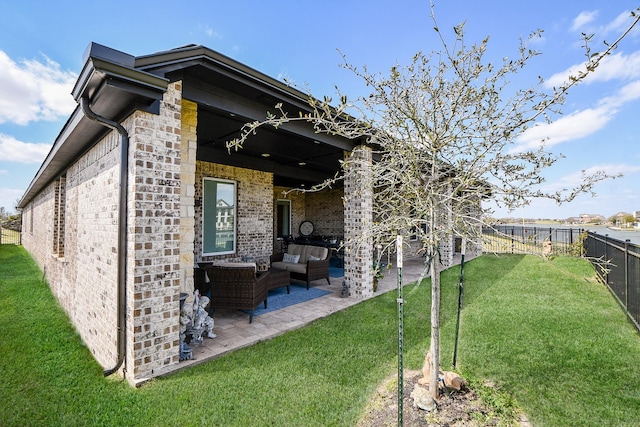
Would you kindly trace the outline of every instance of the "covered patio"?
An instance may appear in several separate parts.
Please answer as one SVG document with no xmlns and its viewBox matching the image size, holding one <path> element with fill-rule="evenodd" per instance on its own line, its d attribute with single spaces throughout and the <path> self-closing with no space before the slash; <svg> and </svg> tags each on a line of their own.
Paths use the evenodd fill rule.
<svg viewBox="0 0 640 427">
<path fill-rule="evenodd" d="M 341 161 L 359 150 L 370 150 L 363 145 L 366 141 L 350 140 L 340 136 L 319 132 L 311 124 L 304 121 L 292 122 L 277 128 L 262 127 L 250 136 L 239 150 L 228 150 L 227 142 L 240 136 L 246 123 L 264 120 L 268 111 L 274 111 L 276 104 L 295 117 L 310 111 L 309 95 L 205 47 L 189 45 L 183 47 L 136 58 L 136 67 L 147 73 L 163 76 L 181 84 L 180 241 L 182 291 L 191 294 L 198 286 L 198 272 L 191 267 L 214 262 L 254 262 L 264 265 L 271 255 L 285 252 L 288 242 L 303 238 L 306 244 L 329 247 L 331 256 L 338 255 L 345 268 L 345 279 L 351 286 L 353 296 L 370 293 L 372 261 L 367 257 L 349 255 L 339 243 L 347 240 L 348 235 L 359 235 L 360 226 L 372 212 L 360 208 L 368 204 L 352 190 L 360 183 L 339 181 L 331 187 L 320 191 L 305 191 L 341 173 Z M 313 226 L 310 233 L 302 233 L 299 227 L 304 224 Z"/>
<path fill-rule="evenodd" d="M 305 326 L 312 322 L 362 302 L 362 299 L 346 298 L 341 297 L 343 277 L 331 277 L 331 285 L 322 282 L 316 287 L 332 292 L 326 295 L 295 305 L 254 317 L 253 322 L 249 323 L 247 314 L 238 310 L 222 310 L 214 312 L 213 317 L 215 323 L 214 328 L 217 338 L 205 338 L 204 343 L 192 346 L 193 358 L 168 367 L 159 374 L 166 375 L 216 358 L 242 348 L 250 346 L 262 341 L 268 340 L 288 332 Z M 420 257 L 405 259 L 402 272 L 404 286 L 415 283 L 423 272 L 424 258 Z M 394 265 L 379 283 L 377 292 L 368 298 L 373 298 L 387 292 L 395 292 L 397 288 L 397 270 Z M 456 254 L 454 258 L 454 265 L 459 265 L 461 258 L 460 254 Z"/>
<path fill-rule="evenodd" d="M 18 205 L 23 211 L 23 243 L 43 270 L 50 287 L 107 376 L 119 372 L 133 384 L 280 334 L 373 296 L 373 246 L 351 251 L 349 246 L 363 235 L 364 225 L 373 218 L 372 185 L 363 185 L 374 158 L 369 142 L 320 133 L 306 121 L 258 130 L 240 150 L 229 152 L 225 143 L 239 136 L 244 123 L 263 119 L 277 104 L 294 116 L 309 110 L 307 94 L 205 47 L 191 45 L 138 57 L 92 42 L 85 53 L 83 70 L 72 92 L 78 105 L 56 139 L 51 150 Z M 215 313 L 217 338 L 196 350 L 197 361 L 181 363 L 180 334 L 184 293 L 194 298 L 196 271 L 203 262 L 260 262 L 262 267 L 272 254 L 285 252 L 287 240 L 303 234 L 311 241 L 330 242 L 340 240 L 347 242 L 343 256 L 344 278 L 310 284 L 332 292 L 316 300 L 259 316 L 250 327 L 244 313 Z M 318 192 L 295 191 L 315 185 L 338 173 L 343 159 L 350 158 L 343 184 Z M 342 298 L 342 281 L 348 285 L 349 298 Z M 379 292 L 384 292 L 388 285 L 381 283 Z"/>
</svg>

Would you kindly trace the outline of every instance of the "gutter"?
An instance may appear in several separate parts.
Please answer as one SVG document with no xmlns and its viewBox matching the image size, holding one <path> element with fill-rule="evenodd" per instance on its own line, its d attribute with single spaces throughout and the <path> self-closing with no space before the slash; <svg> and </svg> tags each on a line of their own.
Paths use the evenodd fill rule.
<svg viewBox="0 0 640 427">
<path fill-rule="evenodd" d="M 98 115 L 90 109 L 89 98 L 85 95 L 80 98 L 80 105 L 85 116 L 89 119 L 118 132 L 121 138 L 120 145 L 120 175 L 119 198 L 118 233 L 117 286 L 117 348 L 118 358 L 115 366 L 102 372 L 105 377 L 117 372 L 124 363 L 126 351 L 126 294 L 127 288 L 126 284 L 127 256 L 127 239 L 128 171 L 129 137 L 127 130 L 119 123 Z M 126 373 L 126 366 L 124 372 Z"/>
</svg>

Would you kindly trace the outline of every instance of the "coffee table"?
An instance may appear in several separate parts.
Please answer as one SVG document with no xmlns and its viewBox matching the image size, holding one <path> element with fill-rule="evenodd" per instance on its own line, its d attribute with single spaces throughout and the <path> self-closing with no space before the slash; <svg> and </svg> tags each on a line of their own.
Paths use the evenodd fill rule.
<svg viewBox="0 0 640 427">
<path fill-rule="evenodd" d="M 285 286 L 287 287 L 287 294 L 291 293 L 290 292 L 290 271 L 273 268 L 269 268 L 268 271 L 267 286 L 268 290 L 269 290 Z"/>
</svg>

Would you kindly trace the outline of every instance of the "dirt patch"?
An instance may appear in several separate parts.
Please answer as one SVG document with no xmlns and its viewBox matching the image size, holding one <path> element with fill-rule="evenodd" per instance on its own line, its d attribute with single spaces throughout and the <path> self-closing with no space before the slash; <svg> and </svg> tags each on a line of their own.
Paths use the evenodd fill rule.
<svg viewBox="0 0 640 427">
<path fill-rule="evenodd" d="M 471 427 L 509 425 L 517 425 L 524 426 L 528 424 L 524 419 L 519 422 L 515 420 L 506 420 L 497 416 L 494 409 L 483 403 L 476 393 L 472 390 L 465 388 L 457 392 L 441 397 L 437 403 L 437 409 L 430 412 L 414 407 L 413 400 L 410 396 L 418 380 L 423 374 L 419 371 L 406 371 L 404 379 L 403 424 L 408 427 L 428 426 L 439 427 Z M 398 409 L 397 400 L 398 396 L 397 381 L 397 374 L 386 379 L 376 392 L 364 416 L 358 423 L 358 427 L 370 427 L 393 426 L 398 425 Z"/>
</svg>

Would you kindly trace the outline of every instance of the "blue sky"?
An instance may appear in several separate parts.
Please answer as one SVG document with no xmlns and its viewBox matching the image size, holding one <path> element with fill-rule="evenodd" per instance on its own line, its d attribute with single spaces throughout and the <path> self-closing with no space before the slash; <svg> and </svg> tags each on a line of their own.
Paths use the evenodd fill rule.
<svg viewBox="0 0 640 427">
<path fill-rule="evenodd" d="M 334 85 L 351 97 L 363 94 L 361 85 L 349 72 L 339 67 L 341 60 L 338 48 L 354 66 L 367 66 L 370 71 L 385 71 L 395 64 L 407 64 L 415 52 L 440 50 L 429 15 L 429 0 L 408 0 L 242 1 L 192 0 L 188 2 L 150 1 L 64 1 L 0 0 L 2 15 L 0 29 L 0 205 L 11 211 L 32 179 L 75 105 L 70 93 L 82 65 L 82 55 L 90 42 L 97 42 L 133 55 L 144 55 L 189 44 L 203 44 L 275 78 L 287 78 L 299 85 L 307 85 L 315 96 L 334 95 Z M 549 149 L 566 157 L 545 173 L 548 189 L 575 184 L 582 170 L 605 170 L 612 174 L 623 173 L 624 177 L 597 185 L 595 199 L 585 194 L 570 204 L 559 206 L 542 200 L 511 214 L 517 217 L 564 218 L 585 213 L 598 213 L 609 216 L 621 211 L 640 210 L 640 148 L 637 125 L 640 106 L 640 29 L 635 29 L 602 67 L 582 85 L 572 90 L 563 109 L 564 115 L 551 126 L 543 126 L 517 141 L 522 146 L 547 135 Z M 597 33 L 592 46 L 598 50 L 602 39 L 612 42 L 630 22 L 629 12 L 640 6 L 639 1 L 518 1 L 434 0 L 439 27 L 446 31 L 465 20 L 468 42 L 490 37 L 488 58 L 516 57 L 519 39 L 540 28 L 545 34 L 534 46 L 542 52 L 513 82 L 523 88 L 533 86 L 540 75 L 551 83 L 584 60 L 580 33 Z M 498 211 L 496 216 L 505 216 L 508 212 Z"/>
</svg>

